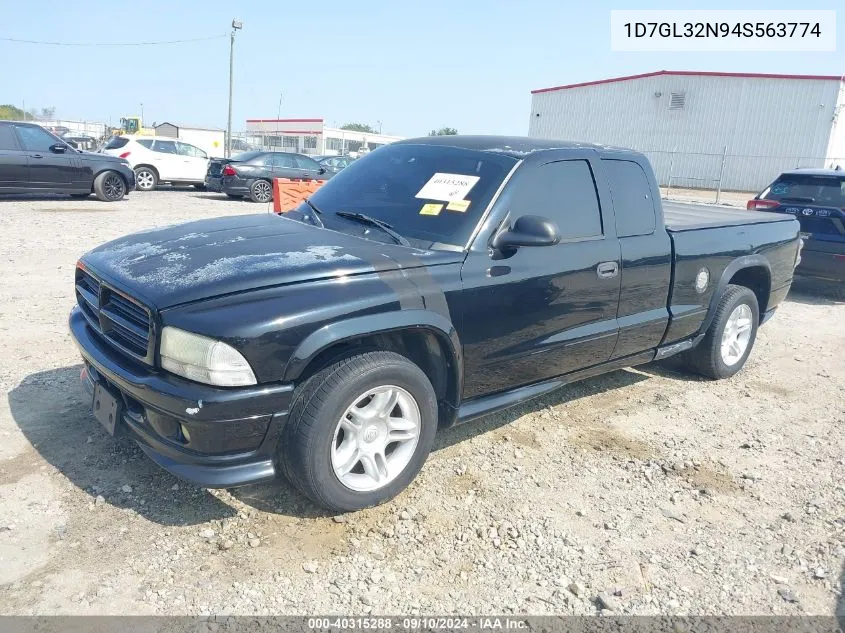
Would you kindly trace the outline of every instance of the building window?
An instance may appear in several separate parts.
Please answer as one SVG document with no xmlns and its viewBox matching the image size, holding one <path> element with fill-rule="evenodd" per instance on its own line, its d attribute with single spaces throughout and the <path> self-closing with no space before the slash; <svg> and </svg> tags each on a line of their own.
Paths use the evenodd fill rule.
<svg viewBox="0 0 845 633">
<path fill-rule="evenodd" d="M 277 147 L 281 145 L 281 137 L 277 136 L 268 136 L 264 138 L 264 144 L 270 147 Z"/>
<path fill-rule="evenodd" d="M 670 94 L 669 109 L 674 110 L 684 109 L 685 103 L 685 92 L 673 92 Z"/>
<path fill-rule="evenodd" d="M 306 136 L 304 139 L 304 143 L 303 147 L 306 149 L 317 149 L 317 136 Z"/>
<path fill-rule="evenodd" d="M 330 150 L 339 151 L 343 150 L 343 140 L 339 138 L 327 137 L 326 140 L 326 148 Z"/>
<path fill-rule="evenodd" d="M 357 152 L 362 148 L 363 142 L 359 141 L 350 140 L 346 142 L 346 149 L 351 152 Z"/>
<path fill-rule="evenodd" d="M 298 148 L 298 137 L 294 136 L 283 136 L 283 147 L 290 148 L 294 148 L 294 149 Z"/>
</svg>

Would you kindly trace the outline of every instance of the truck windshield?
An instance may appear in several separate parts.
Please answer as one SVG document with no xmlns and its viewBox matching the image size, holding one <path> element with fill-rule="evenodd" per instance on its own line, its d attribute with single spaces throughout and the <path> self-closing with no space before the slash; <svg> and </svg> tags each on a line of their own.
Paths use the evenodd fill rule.
<svg viewBox="0 0 845 633">
<path fill-rule="evenodd" d="M 787 202 L 793 201 L 802 203 L 841 208 L 845 207 L 845 178 L 812 175 L 794 174 L 784 174 L 774 182 L 761 198 Z"/>
<path fill-rule="evenodd" d="M 510 156 L 437 145 L 399 143 L 382 147 L 356 161 L 335 176 L 313 194 L 309 200 L 321 211 L 321 219 L 329 229 L 342 230 L 356 225 L 336 214 L 340 212 L 362 213 L 386 223 L 399 234 L 428 248 L 441 244 L 463 247 L 501 183 L 517 161 Z"/>
</svg>

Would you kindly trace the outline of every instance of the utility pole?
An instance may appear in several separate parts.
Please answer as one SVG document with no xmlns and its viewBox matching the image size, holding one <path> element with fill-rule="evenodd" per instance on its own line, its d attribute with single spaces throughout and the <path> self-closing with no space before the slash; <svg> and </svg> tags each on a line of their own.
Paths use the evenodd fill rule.
<svg viewBox="0 0 845 633">
<path fill-rule="evenodd" d="M 236 31 L 242 29 L 243 23 L 233 18 L 232 23 L 232 29 L 230 37 L 229 84 L 228 119 L 226 145 L 226 158 L 231 157 L 232 135 L 232 113 L 233 91 L 233 64 L 234 44 Z"/>
</svg>

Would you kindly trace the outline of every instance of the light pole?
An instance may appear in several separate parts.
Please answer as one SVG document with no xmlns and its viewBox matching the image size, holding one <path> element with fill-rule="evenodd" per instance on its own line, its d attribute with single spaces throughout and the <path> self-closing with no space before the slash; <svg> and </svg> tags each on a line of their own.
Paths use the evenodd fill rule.
<svg viewBox="0 0 845 633">
<path fill-rule="evenodd" d="M 233 62 L 234 44 L 236 31 L 242 29 L 243 26 L 241 21 L 234 19 L 232 21 L 232 29 L 230 37 L 229 89 L 227 133 L 226 144 L 226 158 L 231 157 L 232 133 L 232 112 L 233 90 Z"/>
<path fill-rule="evenodd" d="M 380 135 L 382 132 L 382 121 L 378 120 L 377 122 L 378 126 L 378 131 Z"/>
<path fill-rule="evenodd" d="M 143 103 L 140 103 L 140 107 L 141 123 L 139 127 L 141 127 L 143 126 L 144 118 L 144 107 Z M 139 131 L 140 133 L 140 128 Z"/>
</svg>

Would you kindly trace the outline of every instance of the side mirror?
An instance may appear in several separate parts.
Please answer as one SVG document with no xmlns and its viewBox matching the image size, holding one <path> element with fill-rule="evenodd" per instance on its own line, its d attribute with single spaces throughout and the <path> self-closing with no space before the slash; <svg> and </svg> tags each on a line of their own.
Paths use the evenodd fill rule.
<svg viewBox="0 0 845 633">
<path fill-rule="evenodd" d="M 325 174 L 327 170 L 325 167 L 321 166 L 318 171 L 319 174 Z"/>
<path fill-rule="evenodd" d="M 68 148 L 68 145 L 61 143 L 56 143 L 49 147 L 50 151 L 58 154 L 65 153 Z"/>
<path fill-rule="evenodd" d="M 500 233 L 494 238 L 493 247 L 499 250 L 513 249 L 518 247 L 539 246 L 550 246 L 559 243 L 560 235 L 557 225 L 547 218 L 533 215 L 526 215 L 518 218 L 510 229 Z"/>
</svg>

